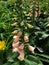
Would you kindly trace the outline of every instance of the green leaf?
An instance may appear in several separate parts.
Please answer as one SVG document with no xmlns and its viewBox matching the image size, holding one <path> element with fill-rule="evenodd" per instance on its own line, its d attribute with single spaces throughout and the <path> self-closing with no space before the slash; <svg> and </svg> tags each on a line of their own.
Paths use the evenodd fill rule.
<svg viewBox="0 0 49 65">
<path fill-rule="evenodd" d="M 8 62 L 14 62 L 14 59 L 11 57 L 6 58 L 8 59 Z"/>
<path fill-rule="evenodd" d="M 47 38 L 49 35 L 49 34 L 44 33 L 42 36 L 42 38 Z"/>
<path fill-rule="evenodd" d="M 37 63 L 32 61 L 32 62 L 29 60 L 25 59 L 25 65 L 37 65 Z"/>
<path fill-rule="evenodd" d="M 40 58 L 42 61 L 49 63 L 49 60 L 48 59 Z"/>
<path fill-rule="evenodd" d="M 10 62 L 14 62 L 15 61 L 15 57 L 17 61 L 18 53 L 12 53 L 10 50 L 6 52 L 7 54 L 7 61 Z"/>
<path fill-rule="evenodd" d="M 38 63 L 34 61 L 31 61 L 27 59 L 23 60 L 25 61 L 25 65 L 44 65 L 42 63 Z"/>
<path fill-rule="evenodd" d="M 45 58 L 49 59 L 49 55 L 41 54 L 37 54 L 37 55 L 42 57 Z"/>
<path fill-rule="evenodd" d="M 17 61 L 12 64 L 13 65 L 20 65 L 18 61 Z"/>
<path fill-rule="evenodd" d="M 12 63 L 4 63 L 6 64 L 2 64 L 5 65 L 12 65 Z"/>
<path fill-rule="evenodd" d="M 42 62 L 40 61 L 40 58 L 36 56 L 31 55 L 27 56 L 27 60 L 24 60 L 32 64 L 31 65 L 33 64 L 33 65 L 38 65 L 38 64 L 44 65 L 42 64 Z M 32 62 L 32 63 L 31 63 Z"/>
<path fill-rule="evenodd" d="M 39 57 L 40 59 L 41 60 L 45 62 L 49 63 L 49 56 L 48 55 L 40 54 L 36 54 L 41 57 Z"/>
<path fill-rule="evenodd" d="M 34 45 L 35 43 L 34 39 L 32 39 L 34 38 L 30 39 L 30 44 Z"/>
</svg>

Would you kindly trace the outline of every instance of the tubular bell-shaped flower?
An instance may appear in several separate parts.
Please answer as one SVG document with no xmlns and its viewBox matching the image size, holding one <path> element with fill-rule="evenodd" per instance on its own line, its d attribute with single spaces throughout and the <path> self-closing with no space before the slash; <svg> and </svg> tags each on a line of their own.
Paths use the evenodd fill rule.
<svg viewBox="0 0 49 65">
<path fill-rule="evenodd" d="M 17 34 L 18 32 L 18 30 L 15 30 L 11 33 L 13 34 Z"/>
<path fill-rule="evenodd" d="M 30 50 L 33 54 L 34 53 L 35 47 L 34 47 L 30 45 L 28 46 L 29 52 Z"/>
<path fill-rule="evenodd" d="M 18 59 L 21 61 L 25 60 L 24 59 L 24 43 L 23 43 L 19 45 L 19 37 L 15 36 L 12 38 L 14 38 L 14 42 L 12 44 L 13 50 L 11 51 L 16 52 L 20 53 L 19 54 Z"/>
</svg>

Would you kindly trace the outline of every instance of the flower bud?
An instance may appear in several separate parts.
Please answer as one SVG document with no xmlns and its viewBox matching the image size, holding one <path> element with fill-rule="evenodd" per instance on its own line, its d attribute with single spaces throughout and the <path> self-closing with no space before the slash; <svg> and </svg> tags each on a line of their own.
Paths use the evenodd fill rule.
<svg viewBox="0 0 49 65">
<path fill-rule="evenodd" d="M 17 34 L 18 32 L 18 30 L 15 30 L 11 33 L 13 34 Z"/>
<path fill-rule="evenodd" d="M 19 25 L 15 22 L 16 23 L 11 24 L 11 26 L 17 26 Z"/>
<path fill-rule="evenodd" d="M 27 20 L 30 20 L 30 17 L 27 17 Z"/>
<path fill-rule="evenodd" d="M 33 28 L 33 25 L 29 24 L 27 24 L 28 26 L 28 28 Z"/>
<path fill-rule="evenodd" d="M 24 26 L 24 22 L 22 21 L 20 24 L 20 26 Z"/>
<path fill-rule="evenodd" d="M 20 37 L 22 36 L 22 32 L 20 31 L 16 34 Z"/>
<path fill-rule="evenodd" d="M 27 42 L 29 42 L 29 39 L 27 35 L 24 36 L 24 41 Z"/>
<path fill-rule="evenodd" d="M 28 16 L 32 16 L 31 11 L 30 13 L 29 11 Z"/>
<path fill-rule="evenodd" d="M 49 24 L 46 25 L 49 27 Z"/>
</svg>

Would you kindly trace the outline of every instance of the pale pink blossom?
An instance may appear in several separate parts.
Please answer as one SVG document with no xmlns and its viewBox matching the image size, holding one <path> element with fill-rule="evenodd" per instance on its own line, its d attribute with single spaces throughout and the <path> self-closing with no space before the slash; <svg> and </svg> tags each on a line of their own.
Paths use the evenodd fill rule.
<svg viewBox="0 0 49 65">
<path fill-rule="evenodd" d="M 26 24 L 28 25 L 28 28 L 33 28 L 34 26 L 30 24 Z"/>
<path fill-rule="evenodd" d="M 18 52 L 19 54 L 18 59 L 21 61 L 25 60 L 24 59 L 24 43 L 23 43 L 19 45 L 19 40 L 16 39 L 20 39 L 16 36 L 12 37 L 14 38 L 14 41 L 12 45 L 13 49 L 12 51 L 14 52 Z M 16 40 L 16 41 L 15 42 L 15 40 Z"/>
<path fill-rule="evenodd" d="M 22 32 L 20 31 L 16 34 L 20 37 L 22 36 Z"/>
<path fill-rule="evenodd" d="M 17 36 L 14 36 L 13 38 L 15 43 L 19 41 L 21 39 Z"/>
<path fill-rule="evenodd" d="M 12 52 L 13 50 L 13 52 L 17 52 L 18 48 L 13 48 Z"/>
<path fill-rule="evenodd" d="M 21 53 L 18 57 L 19 60 L 22 61 L 24 60 L 24 53 Z"/>
<path fill-rule="evenodd" d="M 24 36 L 24 41 L 27 42 L 29 42 L 29 39 L 27 35 Z"/>
<path fill-rule="evenodd" d="M 17 22 L 16 22 L 12 24 L 10 25 L 12 26 L 18 26 Z M 16 19 L 15 17 L 14 19 Z M 14 14 L 14 16 L 15 16 L 15 15 Z"/>
<path fill-rule="evenodd" d="M 15 42 L 12 43 L 12 47 L 15 48 L 19 46 L 19 41 L 15 43 Z"/>
<path fill-rule="evenodd" d="M 29 51 L 33 52 L 34 54 L 35 47 L 34 47 L 30 45 L 28 47 Z"/>
<path fill-rule="evenodd" d="M 19 47 L 19 49 L 24 49 L 24 44 L 22 43 Z"/>
<path fill-rule="evenodd" d="M 19 36 L 14 35 L 16 36 L 13 36 L 13 39 L 17 38 Z"/>
<path fill-rule="evenodd" d="M 24 44 L 21 44 L 18 49 L 18 53 L 20 54 L 24 52 L 23 48 L 24 50 Z"/>
<path fill-rule="evenodd" d="M 11 33 L 13 34 L 17 34 L 18 32 L 18 30 L 15 30 Z"/>
</svg>

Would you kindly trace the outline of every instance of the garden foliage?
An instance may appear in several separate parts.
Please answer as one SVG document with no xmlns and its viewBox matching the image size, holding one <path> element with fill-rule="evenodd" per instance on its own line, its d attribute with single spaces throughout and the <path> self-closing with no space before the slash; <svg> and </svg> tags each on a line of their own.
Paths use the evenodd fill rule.
<svg viewBox="0 0 49 65">
<path fill-rule="evenodd" d="M 0 3 L 0 65 L 47 65 L 45 64 L 49 65 L 49 0 L 39 0 L 41 1 L 37 0 L 32 1 L 34 0 L 1 0 Z"/>
</svg>

